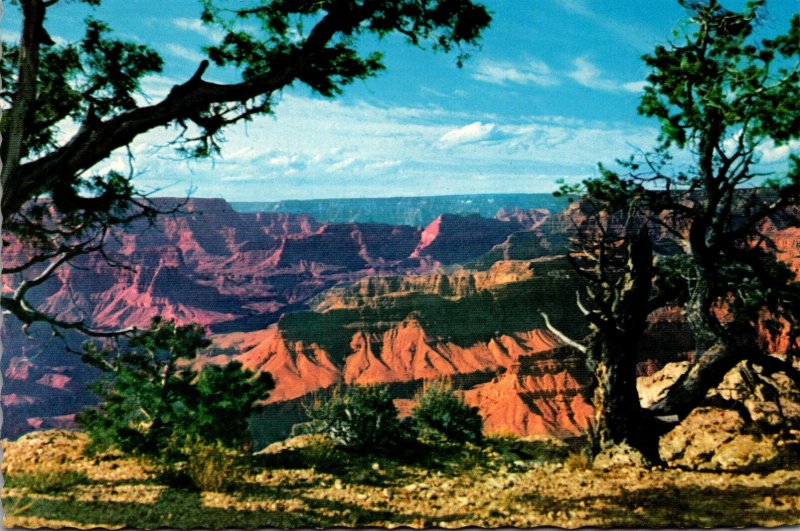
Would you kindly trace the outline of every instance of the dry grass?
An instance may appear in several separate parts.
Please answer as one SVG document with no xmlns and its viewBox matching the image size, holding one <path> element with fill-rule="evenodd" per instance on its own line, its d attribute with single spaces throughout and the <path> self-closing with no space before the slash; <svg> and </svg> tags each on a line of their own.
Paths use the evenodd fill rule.
<svg viewBox="0 0 800 531">
<path fill-rule="evenodd" d="M 227 528 L 376 526 L 449 527 L 477 526 L 648 527 L 726 527 L 796 525 L 800 522 L 800 470 L 780 470 L 765 474 L 700 473 L 666 469 L 619 469 L 606 472 L 569 467 L 563 462 L 539 462 L 524 456 L 473 447 L 448 461 L 440 455 L 427 459 L 424 465 L 389 457 L 368 457 L 341 453 L 324 447 L 306 451 L 282 462 L 284 452 L 298 451 L 289 447 L 265 460 L 250 460 L 248 473 L 225 492 L 174 489 L 159 483 L 153 471 L 137 462 L 112 455 L 98 458 L 70 457 L 62 466 L 87 475 L 88 482 L 73 490 L 40 495 L 23 486 L 10 486 L 3 491 L 7 527 L 130 527 Z M 54 447 L 74 451 L 80 447 L 80 435 L 68 444 L 57 434 L 5 444 L 7 457 L 15 471 L 26 469 L 17 457 L 40 455 Z M 316 460 L 335 456 L 344 460 L 327 473 L 299 461 L 305 455 Z M 473 460 L 468 468 L 459 463 L 464 458 Z"/>
<path fill-rule="evenodd" d="M 226 449 L 219 445 L 212 445 L 204 444 L 197 442 L 191 449 L 185 467 L 185 472 L 195 487 L 202 491 L 220 492 L 229 490 L 243 481 L 244 470 L 236 453 Z"/>
<path fill-rule="evenodd" d="M 567 470 L 576 471 L 581 471 L 588 470 L 592 465 L 591 459 L 586 452 L 580 451 L 576 451 L 569 454 L 564 461 L 564 466 Z"/>
</svg>

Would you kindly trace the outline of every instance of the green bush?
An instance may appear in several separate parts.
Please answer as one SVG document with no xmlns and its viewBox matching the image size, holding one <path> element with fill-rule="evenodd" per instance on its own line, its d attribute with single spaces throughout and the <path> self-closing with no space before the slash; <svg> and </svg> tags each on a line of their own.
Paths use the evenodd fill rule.
<svg viewBox="0 0 800 531">
<path fill-rule="evenodd" d="M 484 440 L 484 446 L 491 448 L 501 456 L 505 462 L 525 461 L 535 463 L 563 463 L 570 453 L 570 447 L 562 441 L 551 436 L 546 435 L 521 437 L 510 432 L 494 432 L 486 436 Z"/>
<path fill-rule="evenodd" d="M 5 479 L 7 488 L 22 488 L 34 493 L 47 494 L 61 492 L 71 489 L 78 485 L 86 484 L 90 481 L 86 474 L 68 469 L 63 466 L 40 466 L 28 471 L 19 471 L 6 475 Z"/>
<path fill-rule="evenodd" d="M 586 451 L 575 451 L 570 453 L 565 459 L 563 464 L 566 469 L 572 471 L 581 471 L 590 469 L 592 465 L 592 459 Z"/>
<path fill-rule="evenodd" d="M 75 419 L 91 437 L 89 451 L 116 448 L 124 452 L 158 458 L 166 463 L 184 460 L 180 450 L 187 443 L 199 438 L 211 443 L 218 441 L 227 448 L 236 448 L 246 443 L 249 433 L 248 418 L 262 407 L 258 403 L 267 398 L 275 383 L 269 373 L 254 374 L 235 361 L 223 366 L 208 365 L 199 371 L 192 369 L 190 362 L 196 358 L 200 350 L 211 345 L 204 329 L 196 325 L 178 326 L 173 322 L 155 318 L 149 329 L 137 332 L 120 351 L 108 347 L 102 350 L 91 344 L 85 344 L 83 360 L 103 371 L 105 375 L 90 388 L 102 399 L 98 407 L 84 409 Z"/>
<path fill-rule="evenodd" d="M 379 386 L 352 386 L 342 393 L 339 389 L 328 401 L 319 401 L 307 410 L 316 432 L 328 435 L 336 444 L 349 448 L 374 453 L 379 453 L 394 447 L 404 438 L 402 424 L 398 416 L 398 412 L 387 389 Z"/>
<path fill-rule="evenodd" d="M 301 469 L 312 468 L 319 472 L 338 474 L 348 467 L 353 455 L 335 444 L 327 435 L 316 433 L 310 433 L 292 437 L 282 442 L 274 443 L 253 456 L 253 461 L 256 466 L 263 468 Z"/>
<path fill-rule="evenodd" d="M 427 384 L 417 399 L 417 403 L 412 412 L 412 418 L 419 436 L 423 441 L 436 443 L 447 442 L 463 443 L 468 442 L 479 444 L 482 440 L 483 421 L 476 408 L 468 405 L 454 393 L 451 386 L 445 382 L 438 381 Z"/>
</svg>

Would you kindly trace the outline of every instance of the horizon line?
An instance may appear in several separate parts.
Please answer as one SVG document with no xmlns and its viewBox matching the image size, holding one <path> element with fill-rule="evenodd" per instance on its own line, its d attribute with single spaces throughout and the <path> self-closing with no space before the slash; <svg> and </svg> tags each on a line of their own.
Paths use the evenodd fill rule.
<svg viewBox="0 0 800 531">
<path fill-rule="evenodd" d="M 453 194 L 409 195 L 377 196 L 326 197 L 314 198 L 296 198 L 253 200 L 246 200 L 230 199 L 220 196 L 202 196 L 186 195 L 182 196 L 168 195 L 158 195 L 150 196 L 151 199 L 198 199 L 202 200 L 213 199 L 218 199 L 223 200 L 229 203 L 277 203 L 290 201 L 307 202 L 315 201 L 350 200 L 380 200 L 403 199 L 446 198 L 501 196 L 550 196 L 556 199 L 561 199 L 554 196 L 553 192 L 483 192 L 479 193 Z"/>
</svg>

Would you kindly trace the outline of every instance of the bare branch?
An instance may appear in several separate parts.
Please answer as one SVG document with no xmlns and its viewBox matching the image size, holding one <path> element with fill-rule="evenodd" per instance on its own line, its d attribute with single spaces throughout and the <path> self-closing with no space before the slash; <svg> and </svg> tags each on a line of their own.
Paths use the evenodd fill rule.
<svg viewBox="0 0 800 531">
<path fill-rule="evenodd" d="M 552 325 L 549 319 L 549 316 L 545 312 L 539 311 L 540 314 L 544 320 L 546 328 L 559 338 L 563 342 L 568 345 L 578 350 L 583 353 L 587 352 L 587 347 L 576 341 L 572 339 Z"/>
<path fill-rule="evenodd" d="M 589 316 L 591 312 L 585 307 L 581 299 L 580 292 L 576 290 L 576 302 L 577 306 L 584 316 Z"/>
</svg>

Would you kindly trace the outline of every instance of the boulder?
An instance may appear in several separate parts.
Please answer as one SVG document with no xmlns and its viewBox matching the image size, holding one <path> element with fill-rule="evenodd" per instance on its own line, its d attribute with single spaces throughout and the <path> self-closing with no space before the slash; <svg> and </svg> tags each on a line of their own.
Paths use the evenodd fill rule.
<svg viewBox="0 0 800 531">
<path fill-rule="evenodd" d="M 746 422 L 738 411 L 707 407 L 695 410 L 675 428 L 661 439 L 659 449 L 661 457 L 668 465 L 697 470 L 728 471 L 748 472 L 773 468 L 783 462 L 784 453 L 778 437 L 746 432 L 754 426 Z"/>
<path fill-rule="evenodd" d="M 788 427 L 800 427 L 800 392 L 789 377 L 784 373 L 764 374 L 761 367 L 741 362 L 727 374 L 720 385 L 711 393 L 711 397 L 718 396 L 724 400 L 741 403 L 747 411 L 753 423 L 766 432 L 774 433 Z"/>
<path fill-rule="evenodd" d="M 712 469 L 728 471 L 748 471 L 772 468 L 779 463 L 780 454 L 774 440 L 770 438 L 747 434 L 739 434 L 719 448 L 713 456 L 709 464 Z"/>
<path fill-rule="evenodd" d="M 691 363 L 687 361 L 667 363 L 661 370 L 649 375 L 637 378 L 637 389 L 640 399 L 641 406 L 644 408 L 650 407 L 666 396 L 667 391 L 677 380 L 682 375 L 689 369 Z"/>
<path fill-rule="evenodd" d="M 741 362 L 726 374 L 721 383 L 706 396 L 705 406 L 694 410 L 668 433 L 661 438 L 659 448 L 660 457 L 669 465 L 698 470 L 741 471 L 760 470 L 796 461 L 800 444 L 800 392 L 792 380 L 783 372 L 769 374 L 759 365 Z M 637 382 L 642 407 L 649 407 L 664 397 L 669 388 L 688 368 L 688 362 L 668 364 L 660 371 L 646 377 L 640 377 Z"/>
<path fill-rule="evenodd" d="M 734 439 L 746 423 L 738 412 L 711 407 L 697 408 L 691 413 L 677 426 L 662 438 L 659 445 L 659 453 L 661 458 L 670 465 L 696 469 L 707 468 L 717 449 Z"/>
<path fill-rule="evenodd" d="M 623 443 L 604 450 L 595 457 L 592 464 L 594 469 L 608 470 L 618 468 L 646 468 L 650 466 L 649 461 L 637 450 L 628 445 Z"/>
</svg>

